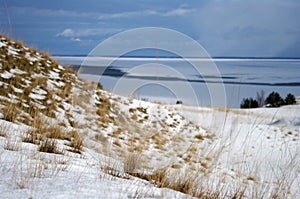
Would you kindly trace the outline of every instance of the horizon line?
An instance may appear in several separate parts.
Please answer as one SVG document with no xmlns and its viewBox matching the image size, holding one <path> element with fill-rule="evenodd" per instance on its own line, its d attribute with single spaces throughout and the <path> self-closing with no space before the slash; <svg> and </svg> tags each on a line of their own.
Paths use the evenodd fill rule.
<svg viewBox="0 0 300 199">
<path fill-rule="evenodd" d="M 293 57 L 277 56 L 273 57 L 265 56 L 214 56 L 210 57 L 185 57 L 183 58 L 194 59 L 300 59 L 300 57 Z M 55 57 L 101 57 L 112 58 L 116 58 L 116 56 L 110 55 L 98 56 L 94 56 L 82 54 L 55 54 L 50 56 Z M 184 57 L 176 56 L 158 56 L 160 57 L 145 55 L 128 56 L 124 55 L 126 56 L 119 56 L 117 57 L 124 58 L 182 58 Z"/>
</svg>

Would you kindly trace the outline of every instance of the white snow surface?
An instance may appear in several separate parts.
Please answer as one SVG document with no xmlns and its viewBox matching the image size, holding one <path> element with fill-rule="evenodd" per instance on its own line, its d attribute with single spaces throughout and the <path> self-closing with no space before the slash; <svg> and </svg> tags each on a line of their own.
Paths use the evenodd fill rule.
<svg viewBox="0 0 300 199">
<path fill-rule="evenodd" d="M 70 153 L 67 155 L 51 154 L 35 151 L 37 146 L 32 144 L 21 142 L 21 138 L 17 136 L 27 131 L 29 127 L 23 126 L 0 120 L 0 132 L 7 131 L 7 139 L 0 136 L 0 170 L 1 174 L 0 183 L 1 198 L 95 198 L 134 198 L 138 197 L 149 198 L 179 198 L 186 197 L 184 194 L 167 189 L 161 189 L 157 188 L 152 184 L 134 177 L 129 176 L 125 179 L 112 176 L 102 171 L 102 166 L 115 160 L 97 153 L 85 147 L 85 152 L 81 155 L 75 155 Z M 7 149 L 8 144 L 14 149 Z M 116 164 L 120 164 L 116 160 Z"/>
<path fill-rule="evenodd" d="M 0 47 L 5 46 L 7 45 L 3 42 L 1 41 L 0 41 Z"/>
<path fill-rule="evenodd" d="M 7 71 L 3 71 L 5 72 L 0 75 L 0 76 L 5 79 L 9 79 L 13 77 L 13 74 Z"/>
<path fill-rule="evenodd" d="M 8 54 L 17 56 L 18 55 L 20 54 L 17 52 L 16 53 L 16 49 L 10 46 L 9 46 L 8 50 Z"/>
<path fill-rule="evenodd" d="M 145 127 L 152 121 L 159 121 L 167 117 L 166 122 L 171 124 L 174 118 L 182 123 L 190 121 L 202 126 L 198 132 L 212 131 L 216 132 L 216 137 L 208 142 L 203 147 L 199 143 L 198 156 L 206 156 L 216 160 L 206 162 L 211 168 L 209 174 L 208 182 L 219 184 L 218 178 L 222 177 L 226 182 L 234 184 L 245 183 L 257 189 L 268 186 L 276 188 L 282 178 L 285 183 L 289 183 L 290 198 L 298 198 L 299 194 L 298 186 L 300 182 L 299 152 L 300 148 L 299 135 L 300 129 L 297 116 L 300 110 L 300 105 L 288 106 L 274 109 L 270 108 L 263 108 L 252 110 L 242 110 L 234 109 L 227 111 L 221 108 L 193 107 L 181 105 L 162 105 L 106 94 L 111 100 L 119 103 L 121 111 L 143 107 L 146 111 L 137 116 L 141 119 L 148 114 L 149 120 L 144 122 Z M 24 133 L 28 127 L 0 120 L 1 131 L 4 127 L 6 132 L 11 132 L 5 137 L 0 137 L 1 148 L 0 155 L 1 164 L 0 169 L 1 173 L 0 188 L 2 197 L 7 198 L 74 198 L 129 198 L 133 197 L 144 198 L 185 198 L 189 196 L 167 189 L 159 189 L 149 182 L 132 177 L 125 179 L 112 176 L 102 170 L 103 165 L 113 161 L 122 169 L 122 162 L 101 154 L 90 147 L 91 142 L 86 137 L 86 146 L 82 155 L 76 155 L 69 153 L 61 155 L 36 152 L 36 145 L 21 142 L 20 138 L 13 136 L 20 132 Z M 184 141 L 178 146 L 169 144 L 170 150 L 177 151 L 181 148 L 184 152 L 186 146 L 191 146 L 188 140 L 190 136 L 188 132 L 196 130 L 179 124 L 176 128 L 169 127 L 169 131 L 166 135 L 182 131 L 186 133 L 180 133 L 180 139 Z M 181 161 L 175 156 L 171 157 L 166 153 L 163 160 L 158 160 L 154 158 L 148 162 L 153 168 L 169 164 L 173 161 Z M 152 144 L 147 150 L 143 152 L 146 157 L 157 156 L 162 156 Z M 78 107 L 75 118 L 79 123 L 85 121 L 81 112 L 82 108 Z M 4 146 L 9 142 L 16 145 L 17 151 L 7 150 Z M 106 129 L 107 133 L 112 132 L 117 126 L 111 126 Z M 296 121 L 282 123 L 277 121 Z M 125 141 L 130 134 L 124 136 Z M 92 130 L 96 133 L 98 129 L 96 128 Z M 73 107 L 66 104 L 68 109 Z M 170 114 L 175 115 L 170 118 Z"/>
<path fill-rule="evenodd" d="M 17 68 L 15 69 L 11 69 L 10 72 L 14 74 L 22 75 L 28 73 Z"/>
<path fill-rule="evenodd" d="M 58 73 L 53 71 L 50 71 L 50 73 L 49 77 L 52 79 L 59 79 L 60 78 Z"/>
</svg>

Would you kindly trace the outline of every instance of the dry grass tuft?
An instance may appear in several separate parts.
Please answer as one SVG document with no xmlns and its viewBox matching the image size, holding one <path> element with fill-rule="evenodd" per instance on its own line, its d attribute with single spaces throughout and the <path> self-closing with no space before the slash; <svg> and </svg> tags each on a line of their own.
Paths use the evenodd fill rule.
<svg viewBox="0 0 300 199">
<path fill-rule="evenodd" d="M 6 107 L 5 107 L 3 111 L 4 115 L 4 118 L 3 119 L 10 122 L 15 122 L 19 113 L 19 110 L 17 109 L 17 105 L 13 103 L 11 103 Z"/>
<path fill-rule="evenodd" d="M 122 166 L 121 168 L 121 163 L 118 161 L 111 160 L 110 157 L 106 163 L 104 161 L 101 165 L 101 169 L 103 172 L 112 176 L 125 179 L 129 179 L 129 175 L 125 173 L 121 170 Z"/>
<path fill-rule="evenodd" d="M 25 136 L 22 140 L 24 142 L 35 144 L 39 144 L 40 142 L 40 136 L 35 129 L 31 130 L 28 130 Z"/>
<path fill-rule="evenodd" d="M 41 146 L 40 144 L 39 150 L 40 152 L 53 153 L 60 154 L 60 153 L 57 148 L 57 141 L 52 139 L 47 138 L 46 140 L 42 141 Z"/>
<path fill-rule="evenodd" d="M 74 148 L 70 151 L 81 154 L 83 149 L 83 141 L 78 132 L 73 130 L 69 134 L 69 138 L 68 138 L 70 141 L 70 147 Z"/>
<path fill-rule="evenodd" d="M 167 188 L 175 190 L 193 196 L 191 197 L 210 199 L 229 198 L 240 199 L 244 198 L 246 189 L 245 186 L 237 187 L 239 188 L 232 189 L 228 186 L 229 187 L 216 183 L 218 184 L 216 189 L 208 186 L 210 186 L 210 182 L 207 182 L 207 179 L 196 172 L 191 172 L 187 171 L 181 172 L 177 172 L 166 167 L 157 170 L 151 174 L 143 173 L 132 173 L 131 175 L 138 177 L 153 183 L 158 187 L 163 188 Z"/>
<path fill-rule="evenodd" d="M 110 120 L 111 119 L 106 116 L 109 114 L 111 108 L 111 104 L 108 98 L 104 96 L 99 96 L 100 100 L 100 104 L 97 105 L 98 109 L 96 111 L 97 115 L 100 116 L 100 120 L 103 122 L 109 122 Z"/>
<path fill-rule="evenodd" d="M 0 136 L 2 137 L 6 137 L 7 135 L 8 129 L 9 131 L 9 126 L 2 123 L 0 126 Z"/>
<path fill-rule="evenodd" d="M 122 133 L 122 129 L 120 128 L 119 128 L 113 132 L 112 135 L 113 137 L 117 137 L 118 136 Z"/>
<path fill-rule="evenodd" d="M 48 138 L 59 139 L 63 140 L 65 137 L 64 133 L 61 127 L 57 125 L 53 125 L 55 126 L 49 126 L 44 130 L 47 132 L 47 136 Z"/>
<path fill-rule="evenodd" d="M 17 141 L 19 140 L 15 139 L 14 139 L 10 137 L 8 139 L 7 137 L 4 148 L 6 150 L 15 151 L 19 151 L 19 150 L 21 147 L 21 143 Z"/>
<path fill-rule="evenodd" d="M 131 153 L 127 155 L 124 160 L 124 172 L 129 174 L 136 173 L 138 170 L 140 166 L 141 159 L 140 155 L 141 154 Z"/>
<path fill-rule="evenodd" d="M 204 140 L 204 136 L 200 134 L 197 134 L 195 137 L 195 138 L 200 140 Z"/>
<path fill-rule="evenodd" d="M 160 187 L 164 187 L 163 184 L 165 184 L 166 177 L 168 174 L 167 175 L 168 169 L 165 167 L 157 170 L 151 174 L 147 173 L 132 173 L 131 175 L 135 176 L 153 183 L 157 186 Z"/>
<path fill-rule="evenodd" d="M 27 171 L 28 176 L 32 177 L 36 177 L 40 178 L 45 176 L 45 170 L 47 169 L 47 165 L 41 161 L 38 161 L 33 164 L 28 166 Z"/>
<path fill-rule="evenodd" d="M 41 134 L 41 132 L 42 134 L 44 130 L 47 122 L 44 117 L 41 117 L 38 112 L 37 110 L 33 110 L 33 113 L 31 114 L 34 114 L 33 125 L 32 123 L 33 128 L 35 128 L 37 132 Z"/>
<path fill-rule="evenodd" d="M 121 148 L 122 146 L 120 142 L 116 139 L 116 140 L 113 141 L 113 144 L 116 145 L 116 146 Z"/>
<path fill-rule="evenodd" d="M 2 137 L 6 137 L 6 132 L 5 132 L 0 129 L 0 136 Z"/>
</svg>

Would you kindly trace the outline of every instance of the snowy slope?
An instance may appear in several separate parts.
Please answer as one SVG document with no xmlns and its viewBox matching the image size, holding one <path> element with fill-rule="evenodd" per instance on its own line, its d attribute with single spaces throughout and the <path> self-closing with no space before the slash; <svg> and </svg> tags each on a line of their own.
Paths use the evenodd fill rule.
<svg viewBox="0 0 300 199">
<path fill-rule="evenodd" d="M 119 139 L 115 132 L 123 132 L 127 135 L 125 147 L 129 150 L 129 144 L 130 132 L 125 127 L 134 122 L 136 136 L 144 128 L 146 121 L 142 121 L 140 113 L 141 108 L 136 101 L 129 99 L 122 99 L 97 88 L 96 84 L 79 80 L 73 71 L 60 65 L 56 61 L 52 61 L 49 55 L 24 46 L 21 42 L 15 42 L 1 36 L 0 40 L 1 50 L 0 85 L 1 89 L 0 98 L 0 138 L 1 142 L 0 163 L 2 177 L 0 185 L 1 195 L 6 198 L 25 197 L 51 198 L 66 197 L 120 198 L 145 197 L 151 198 L 162 197 L 181 197 L 185 194 L 165 189 L 156 188 L 154 184 L 131 176 L 124 171 L 123 159 L 134 151 L 126 153 L 117 143 Z M 50 153 L 40 152 L 41 148 L 48 141 L 55 144 L 55 151 Z M 137 118 L 131 118 L 130 109 L 136 109 Z M 75 144 L 83 143 L 82 149 Z M 170 118 L 165 125 L 174 121 Z M 145 106 L 151 105 L 147 102 Z"/>
<path fill-rule="evenodd" d="M 278 194 L 278 198 L 298 198 L 299 194 L 300 174 L 299 159 L 300 141 L 299 143 L 300 128 L 299 124 L 300 114 L 300 105 L 288 106 L 278 108 L 263 108 L 248 110 L 225 110 L 217 108 L 213 108 L 209 110 L 201 108 L 189 107 L 184 108 L 184 112 L 195 122 L 200 121 L 205 128 L 213 129 L 217 129 L 217 137 L 221 139 L 217 147 L 220 152 L 216 168 L 217 175 L 223 174 L 226 178 L 230 178 L 239 184 L 247 183 L 255 192 L 266 192 L 263 197 L 268 198 L 273 195 L 276 191 L 281 190 L 283 195 Z M 213 115 L 215 119 L 218 118 L 219 126 L 215 126 L 215 122 L 199 120 L 204 115 Z M 253 195 L 258 198 L 261 195 Z"/>
<path fill-rule="evenodd" d="M 277 108 L 245 110 L 158 104 L 123 97 L 99 89 L 96 84 L 78 79 L 76 73 L 51 60 L 49 55 L 34 50 L 20 43 L 1 37 L 0 42 L 1 57 L 0 61 L 0 171 L 2 177 L 0 181 L 0 194 L 5 198 L 69 198 L 73 197 L 84 198 L 183 198 L 192 196 L 214 198 L 231 198 L 235 197 L 248 198 L 298 198 L 300 194 L 298 189 L 300 181 L 299 139 L 300 125 L 300 105 Z M 53 150 L 43 152 L 42 148 L 49 143 L 55 146 Z"/>
</svg>

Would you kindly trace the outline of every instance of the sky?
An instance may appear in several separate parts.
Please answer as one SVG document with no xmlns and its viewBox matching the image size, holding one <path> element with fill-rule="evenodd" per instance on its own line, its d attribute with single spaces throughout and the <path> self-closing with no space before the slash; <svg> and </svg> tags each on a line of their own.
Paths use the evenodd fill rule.
<svg viewBox="0 0 300 199">
<path fill-rule="evenodd" d="M 187 35 L 201 44 L 212 57 L 300 57 L 300 0 L 192 0 L 188 1 L 178 0 L 59 0 L 0 0 L 0 32 L 22 41 L 27 44 L 55 55 L 86 55 L 99 43 L 113 35 L 132 28 L 151 27 L 160 27 L 172 29 Z"/>
</svg>

